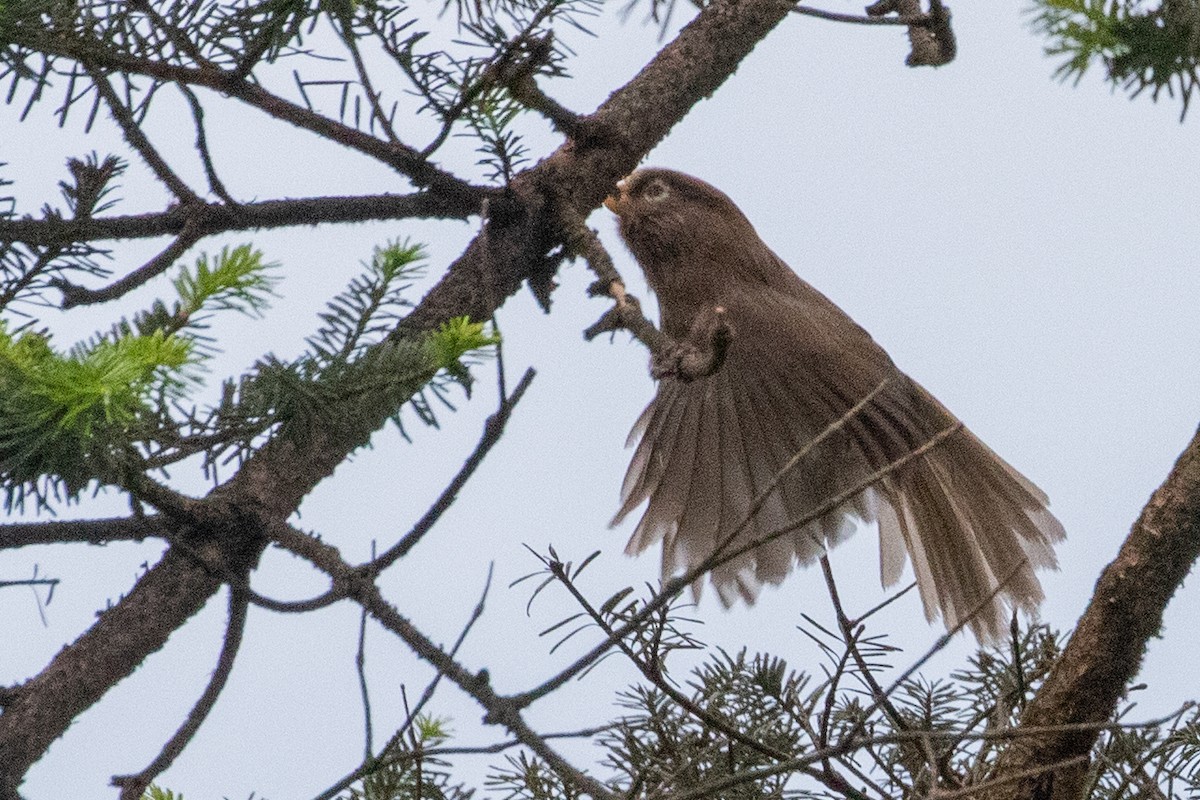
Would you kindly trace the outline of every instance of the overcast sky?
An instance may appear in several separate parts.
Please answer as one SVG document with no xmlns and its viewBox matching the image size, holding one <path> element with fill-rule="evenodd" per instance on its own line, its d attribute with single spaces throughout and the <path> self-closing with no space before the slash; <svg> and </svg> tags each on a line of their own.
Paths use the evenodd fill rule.
<svg viewBox="0 0 1200 800">
<path fill-rule="evenodd" d="M 728 192 L 775 252 L 870 331 L 903 369 L 926 386 L 997 452 L 1046 490 L 1068 533 L 1058 573 L 1046 575 L 1045 621 L 1069 629 L 1151 491 L 1159 484 L 1200 421 L 1200 349 L 1195 344 L 1200 285 L 1195 246 L 1200 148 L 1195 119 L 1180 125 L 1177 104 L 1114 96 L 1094 72 L 1075 87 L 1051 81 L 1053 67 L 1019 9 L 966 3 L 954 9 L 960 56 L 942 69 L 906 69 L 903 31 L 791 18 L 756 49 L 734 78 L 688 116 L 646 162 L 692 172 Z M 624 336 L 584 343 L 580 334 L 606 307 L 584 295 L 591 275 L 579 263 L 563 270 L 551 315 L 540 314 L 524 290 L 500 314 L 510 385 L 529 364 L 539 373 L 503 440 L 435 531 L 381 582 L 401 611 L 440 640 L 453 640 L 496 564 L 486 615 L 461 653 L 468 667 L 488 667 L 499 691 L 525 690 L 584 650 L 583 638 L 551 656 L 537 633 L 570 611 L 566 596 L 546 592 L 524 616 L 530 585 L 507 586 L 537 566 L 524 543 L 576 560 L 603 549 L 582 583 L 593 599 L 658 578 L 656 554 L 630 561 L 621 552 L 631 528 L 607 529 L 627 461 L 624 436 L 653 391 L 644 349 Z M 354 660 L 358 615 L 346 604 L 319 613 L 285 617 L 252 608 L 242 653 L 226 692 L 189 750 L 159 781 L 189 798 L 309 798 L 355 765 L 363 747 Z M 142 769 L 204 688 L 219 649 L 226 611 L 223 595 L 75 724 L 31 773 L 24 789 L 30 799 L 110 796 L 109 775 Z M 390 543 L 420 516 L 473 445 L 495 404 L 494 375 L 482 367 L 476 394 L 435 431 L 412 424 L 413 446 L 388 429 L 305 500 L 298 524 L 332 541 L 352 560 L 368 557 L 371 538 Z M 188 256 L 249 240 L 283 266 L 282 296 L 262 322 L 229 317 L 214 379 L 243 370 L 267 349 L 286 357 L 299 352 L 325 299 L 342 288 L 378 244 L 402 236 L 428 243 L 435 275 L 476 231 L 474 223 L 364 225 L 240 235 L 206 242 Z M 27 577 L 33 567 L 62 580 L 43 626 L 27 591 L 0 592 L 0 683 L 27 678 L 128 588 L 162 545 L 136 545 L 38 548 L 0 553 L 0 580 Z M 254 114 L 220 114 L 209 97 L 210 140 L 230 191 L 242 198 L 407 190 L 386 170 Z M 701 639 L 728 649 L 769 649 L 797 669 L 817 669 L 819 654 L 796 629 L 802 612 L 831 619 L 819 571 L 802 570 L 751 607 L 724 611 L 710 594 L 696 611 Z M 26 212 L 53 198 L 65 155 L 122 149 L 109 127 L 83 138 L 81 115 L 59 130 L 49 102 L 17 125 L 19 106 L 4 109 L 0 153 Z M 573 35 L 575 79 L 545 87 L 571 108 L 588 111 L 633 75 L 658 47 L 655 30 L 616 22 L 616 2 L 597 39 Z M 1171 602 L 1163 640 L 1152 641 L 1133 719 L 1148 718 L 1194 697 L 1196 590 L 1190 584 Z M 367 639 L 377 737 L 403 717 L 399 687 L 418 695 L 430 673 L 373 626 Z M 534 708 L 532 718 L 544 730 L 577 728 L 612 717 L 611 692 L 632 677 L 614 658 L 583 682 Z M 832 554 L 851 612 L 881 601 L 874 533 L 868 529 Z M 325 587 L 294 559 L 270 552 L 254 579 L 257 590 L 282 598 L 308 597 Z M 200 187 L 188 118 L 165 97 L 150 133 Z M 914 594 L 891 607 L 879 623 L 913 659 L 936 639 Z M 503 732 L 479 728 L 480 711 L 447 685 L 433 705 L 467 745 L 497 741 Z M 162 207 L 164 192 L 135 167 L 126 181 L 125 213 Z M 636 293 L 646 293 L 603 208 L 591 217 Z M 62 320 L 62 346 L 111 320 L 116 311 L 101 307 Z M 118 270 L 139 265 L 161 242 L 122 246 Z M 551 152 L 559 140 L 531 120 L 529 144 L 535 157 Z M 121 514 L 120 498 L 105 495 L 72 514 Z M 971 646 L 964 640 L 932 665 L 932 673 L 951 669 Z M 168 293 L 161 282 L 137 293 L 129 308 Z M 469 175 L 473 169 L 446 156 L 442 164 Z"/>
</svg>

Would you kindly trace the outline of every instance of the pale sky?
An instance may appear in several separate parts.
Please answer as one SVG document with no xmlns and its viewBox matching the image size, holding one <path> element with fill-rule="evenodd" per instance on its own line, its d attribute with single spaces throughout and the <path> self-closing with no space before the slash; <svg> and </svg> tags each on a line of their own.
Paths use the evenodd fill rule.
<svg viewBox="0 0 1200 800">
<path fill-rule="evenodd" d="M 1200 289 L 1195 243 L 1200 147 L 1194 119 L 1178 124 L 1178 104 L 1114 96 L 1095 71 L 1075 87 L 1050 80 L 1054 66 L 1018 9 L 956 5 L 959 59 L 939 70 L 904 68 L 906 42 L 901 29 L 853 27 L 796 17 L 772 34 L 713 98 L 700 104 L 645 162 L 694 173 L 728 192 L 780 256 L 872 333 L 903 369 L 926 386 L 997 452 L 1046 490 L 1068 533 L 1058 573 L 1046 575 L 1045 621 L 1070 628 L 1148 496 L 1164 477 L 1200 421 L 1200 349 L 1195 345 Z M 530 586 L 508 584 L 538 567 L 524 543 L 578 561 L 601 548 L 582 585 L 594 600 L 658 578 L 656 555 L 629 560 L 621 552 L 632 525 L 607 529 L 629 454 L 621 445 L 652 391 L 644 349 L 623 335 L 584 344 L 580 333 L 607 308 L 583 293 L 592 276 L 578 263 L 563 269 L 552 315 L 542 315 L 524 290 L 500 314 L 510 385 L 529 364 L 539 373 L 503 439 L 436 530 L 381 582 L 399 610 L 440 641 L 452 641 L 477 600 L 492 562 L 496 571 L 484 618 L 460 653 L 468 667 L 489 669 L 499 691 L 523 691 L 568 663 L 592 641 L 584 636 L 551 656 L 538 633 L 571 611 L 566 594 L 547 591 L 524 616 Z M 311 797 L 356 765 L 362 749 L 362 723 L 354 665 L 358 613 L 346 603 L 315 614 L 283 616 L 252 608 L 243 649 L 227 689 L 201 732 L 160 783 L 192 799 Z M 140 669 L 80 718 L 31 773 L 23 789 L 28 799 L 116 796 L 108 777 L 138 771 L 154 756 L 204 688 L 220 646 L 227 604 L 222 594 Z M 297 524 L 335 543 L 351 561 L 367 558 L 372 537 L 386 546 L 422 514 L 470 450 L 495 403 L 494 376 L 483 366 L 475 395 L 435 431 L 411 424 L 414 446 L 387 429 L 307 499 Z M 428 243 L 435 275 L 476 231 L 472 223 L 395 223 L 245 234 L 207 241 L 188 256 L 249 240 L 285 267 L 281 295 L 264 322 L 227 317 L 216 379 L 243 369 L 269 348 L 285 358 L 298 353 L 325 299 L 341 289 L 378 244 L 402 236 Z M 0 553 L 0 580 L 27 577 L 33 566 L 61 581 L 43 627 L 28 591 L 0 592 L 0 682 L 21 681 L 88 626 L 96 610 L 123 594 L 163 546 L 45 547 Z M 222 115 L 209 103 L 213 152 L 232 193 L 244 199 L 407 189 L 377 165 L 252 114 Z M 832 619 L 820 571 L 808 569 L 764 593 L 756 607 L 724 611 L 710 593 L 696 611 L 699 638 L 727 649 L 768 649 L 797 669 L 818 669 L 819 653 L 796 628 L 801 612 Z M 65 155 L 124 149 L 105 125 L 85 139 L 81 115 L 57 129 L 50 100 L 17 125 L 20 106 L 5 108 L 0 154 L 27 213 L 53 198 Z M 654 29 L 615 23 L 616 2 L 597 39 L 571 35 L 577 79 L 544 87 L 569 107 L 586 112 L 631 77 L 658 47 Z M 1151 643 L 1133 719 L 1148 718 L 1194 698 L 1195 620 L 1200 595 L 1188 584 L 1169 606 L 1164 637 Z M 399 686 L 418 696 L 431 674 L 378 627 L 367 636 L 377 745 L 403 717 Z M 633 677 L 611 658 L 583 682 L 534 707 L 531 718 L 544 731 L 580 728 L 614 717 L 613 692 Z M 852 613 L 881 601 L 874 531 L 863 530 L 831 557 Z M 879 622 L 906 651 L 894 663 L 905 666 L 937 639 L 914 594 L 891 607 Z M 298 561 L 272 551 L 253 580 L 258 591 L 282 598 L 310 597 L 325 588 Z M 506 737 L 478 724 L 482 711 L 444 684 L 430 710 L 451 720 L 458 744 L 485 744 Z M 149 132 L 199 186 L 188 117 L 166 101 Z M 160 208 L 165 193 L 134 165 L 119 214 Z M 635 293 L 649 299 L 603 208 L 591 217 Z M 105 307 L 70 315 L 59 345 L 107 324 L 119 311 Z M 111 493 L 76 509 L 83 516 L 120 514 L 125 503 Z M 121 246 L 118 269 L 139 265 L 161 242 Z M 530 152 L 549 154 L 559 140 L 531 119 Z M 940 675 L 960 663 L 971 643 L 962 639 L 929 668 Z M 138 292 L 127 310 L 169 292 L 162 281 Z M 470 175 L 472 161 L 446 156 L 442 165 Z M 480 776 L 490 757 L 464 764 L 464 777 Z"/>
</svg>

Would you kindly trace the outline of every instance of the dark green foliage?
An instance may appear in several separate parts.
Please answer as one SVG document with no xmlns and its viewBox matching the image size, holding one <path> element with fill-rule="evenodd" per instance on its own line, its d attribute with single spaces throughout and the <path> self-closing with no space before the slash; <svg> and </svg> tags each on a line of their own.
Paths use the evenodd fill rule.
<svg viewBox="0 0 1200 800">
<path fill-rule="evenodd" d="M 156 331 L 147 335 L 132 335 L 114 339 L 102 337 L 65 355 L 54 350 L 47 335 L 28 331 L 12 337 L 0 324 L 0 485 L 5 493 L 5 508 L 22 507 L 27 494 L 32 494 L 38 506 L 46 506 L 49 498 L 74 498 L 93 480 L 117 484 L 126 469 L 134 468 L 133 441 L 151 416 L 150 396 L 157 390 L 167 392 L 180 388 L 170 379 L 186 365 L 191 355 L 188 341 Z"/>
<path fill-rule="evenodd" d="M 213 259 L 201 254 L 194 267 L 181 268 L 172 282 L 178 298 L 170 304 L 160 301 L 63 354 L 53 350 L 48 333 L 10 332 L 0 322 L 0 482 L 8 508 L 22 508 L 28 497 L 40 508 L 51 509 L 51 501 L 73 500 L 91 484 L 129 486 L 129 478 L 201 454 L 204 473 L 215 481 L 219 464 L 243 458 L 272 435 L 306 436 L 314 422 L 335 420 L 361 439 L 385 420 L 360 420 L 333 413 L 334 406 L 350 396 L 372 398 L 369 408 L 382 409 L 399 424 L 401 407 L 411 400 L 421 420 L 437 423 L 425 393 L 445 399 L 452 383 L 469 385 L 468 354 L 499 341 L 479 324 L 455 319 L 431 336 L 385 343 L 384 338 L 407 303 L 403 295 L 422 249 L 412 244 L 394 244 L 378 249 L 366 272 L 330 303 L 308 354 L 288 363 L 267 354 L 242 377 L 225 383 L 219 402 L 203 410 L 187 404 L 201 382 L 203 361 L 216 350 L 217 341 L 207 333 L 216 313 L 233 311 L 261 317 L 273 292 L 275 267 L 247 245 L 225 249 Z"/>
<path fill-rule="evenodd" d="M 562 778 L 541 761 L 524 752 L 516 755 L 505 757 L 505 765 L 496 769 L 486 780 L 485 785 L 490 794 L 503 800 L 520 800 L 527 798 L 562 800 L 576 800 L 584 795 L 571 784 L 564 782 Z"/>
<path fill-rule="evenodd" d="M 771 765 L 774 759 L 726 735 L 698 724 L 693 717 L 654 687 L 638 686 L 622 694 L 617 703 L 629 712 L 614 731 L 600 737 L 608 752 L 607 764 L 621 776 L 622 785 L 639 785 L 639 796 L 662 792 L 668 795 L 682 790 L 699 789 L 715 779 Z M 689 685 L 689 697 L 698 705 L 773 751 L 790 754 L 804 751 L 807 733 L 790 711 L 803 703 L 801 695 L 808 678 L 787 672 L 784 664 L 761 655 L 749 658 L 744 651 L 734 656 L 719 651 L 709 662 L 697 668 Z M 720 794 L 728 798 L 779 797 L 788 779 L 787 773 L 736 785 Z"/>
<path fill-rule="evenodd" d="M 823 679 L 792 669 L 778 656 L 714 651 L 689 674 L 687 699 L 755 743 L 754 747 L 703 721 L 657 687 L 643 682 L 617 695 L 621 714 L 593 740 L 600 749 L 597 776 L 624 798 L 721 798 L 725 800 L 814 799 L 887 800 L 930 797 L 936 790 L 959 791 L 988 782 L 997 754 L 1015 742 L 1004 734 L 1013 727 L 1026 700 L 1037 690 L 1058 654 L 1058 637 L 1042 625 L 1016 630 L 1006 647 L 980 650 L 948 678 L 909 677 L 892 687 L 889 697 L 894 717 L 844 665 L 854 662 L 845 648 L 820 648 L 831 667 Z M 1168 719 L 1147 725 L 1114 726 L 1103 732 L 1092 754 L 1085 796 L 1089 800 L 1125 800 L 1132 797 L 1190 800 L 1200 796 L 1200 711 L 1189 705 Z M 442 721 L 421 720 L 408 735 L 400 735 L 341 800 L 467 799 L 474 793 L 455 781 L 450 737 Z M 536 757 L 522 750 L 504 758 L 483 783 L 485 795 L 503 800 L 577 800 L 583 793 Z M 889 671 L 871 668 L 879 682 L 888 687 Z M 643 635 L 654 639 L 655 621 Z"/>
<path fill-rule="evenodd" d="M 87 242 L 58 242 L 41 245 L 13 242 L 0 242 L 0 311 L 27 317 L 26 307 L 51 305 L 56 282 L 74 276 L 108 277 L 110 270 L 102 264 L 109 256 L 108 250 Z M 44 218 L 58 220 L 84 220 L 107 211 L 115 205 L 116 182 L 127 168 L 124 161 L 112 155 L 102 158 L 93 153 L 83 159 L 69 158 L 66 165 L 72 179 L 58 183 L 66 208 L 44 205 L 41 211 Z M 1 218 L 15 218 L 16 200 L 0 198 Z"/>
<path fill-rule="evenodd" d="M 857 670 L 845 641 L 818 626 L 806 629 L 827 659 L 824 680 L 790 669 L 779 656 L 715 653 L 693 671 L 686 687 L 689 701 L 761 746 L 756 748 L 701 720 L 656 685 L 640 684 L 622 693 L 617 701 L 625 713 L 597 738 L 610 787 L 624 797 L 819 798 L 885 799 L 929 796 L 935 785 L 948 791 L 985 783 L 999 752 L 1013 744 L 1004 734 L 1015 725 L 1026 702 L 1035 693 L 1059 653 L 1057 636 L 1041 625 L 1015 631 L 1006 647 L 978 651 L 964 668 L 945 678 L 909 677 L 890 687 L 893 671 L 878 659 L 882 654 L 899 652 L 876 639 L 864 649 L 875 652 L 870 669 L 875 683 L 889 693 L 884 704 Z M 1091 767 L 1092 798 L 1108 800 L 1163 791 L 1168 798 L 1188 798 L 1200 795 L 1200 712 L 1187 708 L 1163 724 L 1107 730 L 1101 735 Z M 515 800 L 561 800 L 575 796 L 538 759 L 520 754 L 497 769 L 488 785 Z"/>
<path fill-rule="evenodd" d="M 1193 93 L 1200 85 L 1200 2 L 1196 0 L 1165 0 L 1156 9 L 1136 0 L 1036 0 L 1034 27 L 1051 41 L 1046 48 L 1048 54 L 1067 58 L 1056 70 L 1057 77 L 1078 81 L 1095 59 L 1104 64 L 1109 82 L 1136 96 L 1148 90 L 1155 101 L 1164 90 L 1171 96 L 1178 93 L 1182 106 L 1181 118 L 1185 116 Z"/>
</svg>

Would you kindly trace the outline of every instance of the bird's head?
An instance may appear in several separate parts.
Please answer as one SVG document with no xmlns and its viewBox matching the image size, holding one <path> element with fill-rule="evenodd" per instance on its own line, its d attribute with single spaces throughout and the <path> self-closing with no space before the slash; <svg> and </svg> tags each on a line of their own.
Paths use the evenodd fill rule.
<svg viewBox="0 0 1200 800">
<path fill-rule="evenodd" d="M 605 207 L 617 215 L 620 234 L 661 301 L 666 299 L 662 293 L 672 294 L 672 283 L 694 296 L 699 287 L 737 280 L 748 268 L 750 261 L 773 258 L 742 211 L 719 189 L 697 178 L 670 170 L 646 166 L 617 182 L 617 189 L 604 200 Z"/>
<path fill-rule="evenodd" d="M 624 222 L 656 219 L 665 221 L 669 219 L 684 222 L 684 211 L 691 215 L 706 213 L 724 214 L 731 210 L 738 216 L 742 216 L 731 200 L 722 192 L 704 181 L 676 171 L 660 168 L 641 168 L 616 183 L 616 191 L 604 200 L 604 205 Z"/>
<path fill-rule="evenodd" d="M 659 168 L 641 168 L 617 183 L 615 192 L 605 199 L 604 205 L 618 217 L 620 234 L 646 274 L 652 288 L 660 292 L 670 280 L 720 279 L 730 266 L 744 260 L 744 248 L 756 246 L 759 240 L 750 223 L 729 197 L 707 182 L 676 171 Z M 705 276 L 691 275 L 697 269 L 706 270 Z"/>
</svg>

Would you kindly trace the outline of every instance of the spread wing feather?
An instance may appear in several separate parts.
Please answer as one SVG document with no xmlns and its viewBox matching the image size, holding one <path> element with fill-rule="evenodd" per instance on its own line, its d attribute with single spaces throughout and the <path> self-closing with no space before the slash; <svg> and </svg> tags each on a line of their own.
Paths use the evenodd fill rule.
<svg viewBox="0 0 1200 800">
<path fill-rule="evenodd" d="M 666 378 L 630 436 L 638 441 L 614 524 L 645 502 L 647 506 L 626 550 L 635 554 L 661 539 L 664 576 L 685 571 L 708 557 L 723 539 L 742 527 L 733 545 L 759 540 L 811 514 L 816 508 L 958 422 L 924 389 L 898 371 L 881 348 L 829 301 L 797 278 L 778 288 L 755 292 L 753 301 L 722 299 L 736 334 L 723 366 L 716 374 L 686 383 Z M 1045 495 L 964 428 L 926 454 L 901 466 L 873 487 L 817 519 L 713 569 L 710 579 L 727 605 L 739 597 L 752 603 L 762 583 L 777 583 L 798 563 L 810 562 L 854 530 L 857 521 L 875 521 L 879 527 L 882 581 L 894 584 L 910 559 L 928 618 L 943 617 L 949 627 L 966 621 L 983 641 L 1003 636 L 1009 607 L 1034 608 L 1043 594 L 1033 568 L 1055 566 L 1051 543 L 1063 537 L 1060 524 L 1047 512 Z M 794 470 L 776 479 L 787 461 L 886 379 L 884 389 L 861 411 L 820 442 Z M 778 479 L 778 483 L 752 521 L 745 523 L 751 500 Z"/>
</svg>

